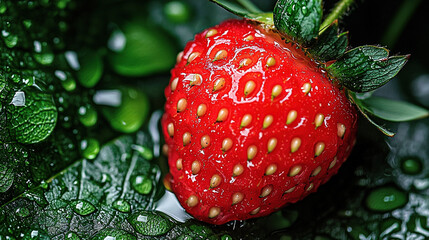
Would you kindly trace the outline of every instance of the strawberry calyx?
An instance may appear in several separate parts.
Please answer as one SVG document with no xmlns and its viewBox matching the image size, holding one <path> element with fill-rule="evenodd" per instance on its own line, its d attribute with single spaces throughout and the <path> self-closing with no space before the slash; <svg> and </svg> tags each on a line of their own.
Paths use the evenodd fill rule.
<svg viewBox="0 0 429 240">
<path fill-rule="evenodd" d="M 341 0 L 331 14 L 323 21 L 323 11 L 322 0 L 278 0 L 272 13 L 265 13 L 261 11 L 248 0 L 210 0 L 236 15 L 261 24 L 265 28 L 278 32 L 285 41 L 293 43 L 299 48 L 311 59 L 318 62 L 320 67 L 324 69 L 334 84 L 346 89 L 351 102 L 355 104 L 365 118 L 387 136 L 395 135 L 372 118 L 394 122 L 407 121 L 428 117 L 429 111 L 425 109 L 411 104 L 378 97 L 373 98 L 371 92 L 384 85 L 396 76 L 409 59 L 410 55 L 401 55 L 389 56 L 389 50 L 381 46 L 365 45 L 350 49 L 348 38 L 348 32 L 339 32 L 338 19 L 354 1 L 350 0 Z"/>
</svg>

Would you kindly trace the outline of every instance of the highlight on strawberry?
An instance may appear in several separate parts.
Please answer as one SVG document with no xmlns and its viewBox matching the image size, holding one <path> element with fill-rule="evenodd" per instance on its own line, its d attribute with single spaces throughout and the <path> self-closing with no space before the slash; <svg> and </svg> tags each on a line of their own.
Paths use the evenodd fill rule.
<svg viewBox="0 0 429 240">
<path fill-rule="evenodd" d="M 288 204 L 298 201 L 316 190 L 336 173 L 349 155 L 356 141 L 358 113 L 372 123 L 386 135 L 393 136 L 393 132 L 383 127 L 382 121 L 407 121 L 428 116 L 428 111 L 408 103 L 370 96 L 372 92 L 392 79 L 406 63 L 409 56 L 392 56 L 384 47 L 368 45 L 352 48 L 348 46 L 348 32 L 339 32 L 338 19 L 353 1 L 342 0 L 327 17 L 323 18 L 322 0 L 278 0 L 273 13 L 262 13 L 248 1 L 211 0 L 221 6 L 244 19 L 227 21 L 197 34 L 177 57 L 177 64 L 172 70 L 170 83 L 165 90 L 166 102 L 162 125 L 166 143 L 170 170 L 167 183 L 187 212 L 199 220 L 214 224 L 222 224 L 234 220 L 242 220 L 267 215 Z"/>
</svg>

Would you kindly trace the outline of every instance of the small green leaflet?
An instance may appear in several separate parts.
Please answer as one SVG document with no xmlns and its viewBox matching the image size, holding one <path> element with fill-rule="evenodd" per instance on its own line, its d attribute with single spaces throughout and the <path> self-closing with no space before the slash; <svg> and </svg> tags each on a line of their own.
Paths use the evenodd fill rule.
<svg viewBox="0 0 429 240">
<path fill-rule="evenodd" d="M 408 56 L 395 56 L 389 57 L 389 52 L 387 49 L 380 47 L 367 45 L 365 46 L 361 46 L 348 51 L 336 62 L 326 68 L 329 73 L 344 86 L 350 90 L 356 92 L 368 92 L 376 89 L 387 83 L 391 79 L 399 72 L 408 60 Z"/>
<path fill-rule="evenodd" d="M 255 6 L 250 1 L 246 0 L 209 0 L 217 4 L 228 11 L 238 16 L 244 17 L 244 18 L 252 20 L 269 25 L 274 25 L 272 13 L 264 13 Z"/>
<path fill-rule="evenodd" d="M 339 33 L 338 25 L 338 21 L 336 20 L 327 28 L 312 42 L 307 50 L 313 57 L 324 62 L 337 59 L 343 55 L 347 48 L 348 44 L 348 32 Z"/>
<path fill-rule="evenodd" d="M 371 116 L 388 121 L 393 122 L 399 122 L 415 120 L 427 117 L 429 116 L 429 111 L 425 109 L 407 102 L 399 101 L 375 96 L 361 97 L 363 96 L 358 97 L 356 93 L 349 91 L 349 95 L 352 100 L 356 105 L 361 113 L 375 126 L 387 136 L 392 136 L 396 134 L 388 130 L 384 127 L 376 123 L 371 117 Z"/>
<path fill-rule="evenodd" d="M 360 101 L 364 104 L 362 106 L 366 111 L 375 116 L 382 119 L 394 122 L 398 122 L 409 121 L 427 117 L 429 116 L 429 111 L 425 109 L 409 103 L 405 102 L 399 101 L 378 97 L 371 97 Z"/>
<path fill-rule="evenodd" d="M 322 4 L 322 0 L 278 0 L 274 9 L 274 23 L 276 28 L 282 33 L 288 36 L 293 40 L 304 45 L 310 42 L 314 38 L 318 36 L 323 13 Z"/>
</svg>

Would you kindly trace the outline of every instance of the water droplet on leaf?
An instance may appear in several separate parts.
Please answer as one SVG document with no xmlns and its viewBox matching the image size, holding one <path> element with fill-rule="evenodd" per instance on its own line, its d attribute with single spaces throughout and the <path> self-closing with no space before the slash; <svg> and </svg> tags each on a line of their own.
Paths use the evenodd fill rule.
<svg viewBox="0 0 429 240">
<path fill-rule="evenodd" d="M 28 208 L 24 207 L 23 207 L 16 209 L 16 211 L 15 212 L 17 216 L 24 218 L 28 216 L 29 216 L 30 212 L 29 212 Z"/>
<path fill-rule="evenodd" d="M 68 240 L 80 240 L 80 238 L 76 233 L 72 232 L 68 232 L 66 235 L 65 239 Z"/>
<path fill-rule="evenodd" d="M 407 194 L 394 187 L 390 186 L 386 186 L 374 189 L 369 193 L 365 200 L 366 206 L 371 210 L 379 212 L 388 212 L 403 206 L 408 202 Z"/>
<path fill-rule="evenodd" d="M 100 145 L 98 141 L 98 140 L 91 138 L 87 139 L 85 139 L 81 141 L 81 147 L 80 147 L 82 154 L 83 157 L 90 160 L 96 158 L 100 150 Z"/>
<path fill-rule="evenodd" d="M 70 205 L 72 207 L 73 211 L 80 215 L 85 216 L 90 214 L 96 211 L 96 210 L 95 206 L 91 203 L 85 200 L 75 200 L 71 202 Z"/>
<path fill-rule="evenodd" d="M 87 127 L 91 127 L 95 125 L 97 123 L 98 117 L 97 111 L 90 105 L 84 105 L 86 106 L 82 106 L 78 109 L 79 119 L 82 124 Z"/>
<path fill-rule="evenodd" d="M 133 186 L 134 190 L 141 194 L 148 194 L 151 192 L 152 188 L 152 180 L 146 176 L 140 175 L 136 175 L 138 176 L 134 176 L 131 180 L 131 185 Z"/>
<path fill-rule="evenodd" d="M 422 170 L 422 164 L 420 160 L 421 159 L 413 158 L 406 158 L 401 161 L 401 168 L 402 172 L 406 174 L 413 175 L 419 174 Z"/>
<path fill-rule="evenodd" d="M 146 236 L 157 236 L 165 234 L 173 227 L 173 223 L 168 217 L 161 213 L 145 211 L 141 211 L 134 214 L 130 216 L 127 220 L 133 227 L 136 231 Z"/>
<path fill-rule="evenodd" d="M 124 213 L 132 211 L 131 210 L 131 206 L 126 200 L 120 199 L 114 202 L 112 207 L 117 210 L 121 212 L 125 212 Z"/>
<path fill-rule="evenodd" d="M 137 239 L 133 234 L 132 236 L 129 232 L 119 229 L 113 229 L 110 228 L 102 230 L 95 235 L 92 239 L 93 240 L 135 240 Z"/>
</svg>

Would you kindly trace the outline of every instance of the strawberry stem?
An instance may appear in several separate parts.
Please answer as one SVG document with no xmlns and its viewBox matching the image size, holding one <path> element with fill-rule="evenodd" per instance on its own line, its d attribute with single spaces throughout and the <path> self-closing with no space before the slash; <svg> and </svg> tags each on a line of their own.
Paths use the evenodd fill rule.
<svg viewBox="0 0 429 240">
<path fill-rule="evenodd" d="M 354 1 L 355 0 L 340 0 L 332 10 L 330 14 L 326 17 L 324 21 L 321 25 L 319 30 L 320 30 L 319 36 L 327 27 L 328 27 L 332 24 L 331 23 L 338 19 L 346 12 L 349 7 Z"/>
</svg>

